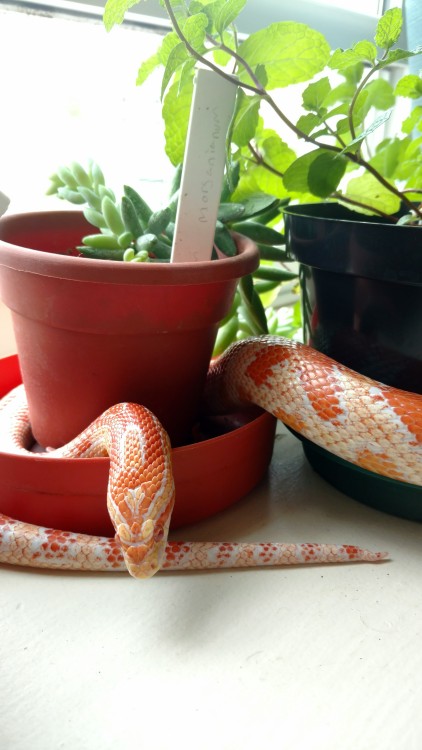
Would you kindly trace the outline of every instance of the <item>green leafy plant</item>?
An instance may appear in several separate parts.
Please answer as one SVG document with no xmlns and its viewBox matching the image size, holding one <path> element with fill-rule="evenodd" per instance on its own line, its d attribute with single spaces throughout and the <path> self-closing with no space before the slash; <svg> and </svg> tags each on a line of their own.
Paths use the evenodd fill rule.
<svg viewBox="0 0 422 750">
<path fill-rule="evenodd" d="M 199 62 L 215 70 L 222 76 L 239 82 L 239 92 L 228 143 L 229 158 L 240 163 L 240 179 L 233 200 L 261 191 L 281 199 L 290 198 L 301 201 L 337 200 L 361 212 L 375 214 L 402 223 L 420 223 L 422 218 L 422 135 L 412 135 L 422 131 L 422 106 L 418 106 L 401 122 L 399 131 L 373 145 L 375 132 L 386 123 L 401 96 L 417 100 L 422 94 L 422 82 L 420 76 L 405 74 L 394 87 L 382 75 L 383 70 L 419 53 L 396 47 L 402 27 L 402 14 L 399 8 L 388 10 L 378 22 L 373 41 L 361 40 L 350 49 L 333 51 L 322 34 L 301 23 L 287 22 L 274 23 L 240 41 L 234 22 L 247 0 L 160 0 L 167 11 L 173 28 L 164 38 L 157 52 L 140 66 L 137 83 L 142 84 L 155 68 L 163 66 L 161 91 L 167 153 L 175 166 L 182 161 L 187 129 L 187 105 L 192 95 L 194 65 Z M 266 127 L 262 114 L 271 111 L 309 150 L 299 156 L 275 129 Z M 103 19 L 107 29 L 121 22 L 127 9 L 136 4 L 135 0 L 107 0 Z M 288 113 L 280 91 L 293 84 L 302 84 L 302 112 L 298 120 Z"/>
<path fill-rule="evenodd" d="M 286 267 L 287 256 L 284 245 L 284 236 L 271 225 L 279 222 L 284 201 L 261 193 L 246 197 L 243 201 L 233 202 L 232 197 L 239 181 L 239 163 L 230 171 L 231 177 L 224 179 L 214 239 L 214 258 L 220 254 L 230 256 L 237 252 L 232 232 L 237 232 L 254 239 L 260 250 L 260 267 L 254 274 L 241 280 L 230 312 L 220 326 L 215 353 L 221 353 L 231 342 L 254 334 L 275 333 L 293 334 L 301 325 L 296 311 L 282 317 L 273 304 L 282 284 L 287 282 L 289 291 L 298 282 L 297 274 Z M 125 185 L 123 198 L 119 202 L 113 190 L 107 186 L 101 168 L 92 161 L 86 169 L 75 161 L 68 166 L 61 167 L 51 177 L 47 193 L 82 207 L 85 218 L 99 231 L 86 235 L 75 250 L 84 257 L 127 262 L 166 262 L 170 259 L 181 174 L 181 165 L 175 170 L 167 206 L 155 212 L 134 188 Z"/>
</svg>

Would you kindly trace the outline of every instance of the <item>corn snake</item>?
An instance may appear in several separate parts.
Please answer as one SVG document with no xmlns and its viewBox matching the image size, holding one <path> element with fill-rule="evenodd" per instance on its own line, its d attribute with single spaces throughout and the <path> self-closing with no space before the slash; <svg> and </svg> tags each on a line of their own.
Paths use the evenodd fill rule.
<svg viewBox="0 0 422 750">
<path fill-rule="evenodd" d="M 107 506 L 116 534 L 113 540 L 34 526 L 0 515 L 0 562 L 41 567 L 64 569 L 118 571 L 127 569 L 135 578 L 148 578 L 160 569 L 192 569 L 357 561 L 378 561 L 386 558 L 386 553 L 363 550 L 352 545 L 325 545 L 321 544 L 168 542 L 167 538 L 175 496 L 168 436 L 154 415 L 141 405 L 119 404 L 110 408 L 72 442 L 50 454 L 59 457 L 111 456 Z M 206 409 L 211 413 L 221 413 L 235 406 L 253 403 L 267 410 L 303 436 L 343 459 L 381 475 L 422 486 L 422 396 L 391 388 L 352 371 L 307 346 L 277 337 L 265 336 L 235 343 L 211 366 L 205 389 Z M 31 435 L 24 390 L 22 385 L 0 402 L 0 424 L 3 428 L 0 450 L 14 453 L 27 452 Z"/>
</svg>

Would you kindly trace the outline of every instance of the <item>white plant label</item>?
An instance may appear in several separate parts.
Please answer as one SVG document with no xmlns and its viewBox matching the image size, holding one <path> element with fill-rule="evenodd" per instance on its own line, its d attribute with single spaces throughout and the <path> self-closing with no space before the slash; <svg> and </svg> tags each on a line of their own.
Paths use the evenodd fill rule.
<svg viewBox="0 0 422 750">
<path fill-rule="evenodd" d="M 191 108 L 185 155 L 182 173 L 171 260 L 173 262 L 197 262 L 211 259 L 212 249 L 225 165 L 225 143 L 228 129 L 234 110 L 238 85 L 223 78 L 212 70 L 201 68 L 196 73 L 194 93 Z"/>
</svg>

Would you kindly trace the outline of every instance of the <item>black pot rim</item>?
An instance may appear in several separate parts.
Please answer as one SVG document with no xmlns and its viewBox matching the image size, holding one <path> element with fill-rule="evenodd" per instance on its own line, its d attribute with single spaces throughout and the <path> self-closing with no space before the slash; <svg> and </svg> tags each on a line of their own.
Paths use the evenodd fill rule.
<svg viewBox="0 0 422 750">
<path fill-rule="evenodd" d="M 289 206 L 284 209 L 286 242 L 290 258 L 312 268 L 357 276 L 395 283 L 422 285 L 422 227 L 396 225 L 378 217 L 372 217 L 357 213 L 335 203 L 317 203 Z"/>
</svg>

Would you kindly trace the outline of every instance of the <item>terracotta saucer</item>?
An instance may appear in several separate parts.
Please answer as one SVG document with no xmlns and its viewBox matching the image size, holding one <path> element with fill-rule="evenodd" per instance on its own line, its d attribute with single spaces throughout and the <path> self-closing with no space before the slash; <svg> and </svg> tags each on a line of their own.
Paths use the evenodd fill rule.
<svg viewBox="0 0 422 750">
<path fill-rule="evenodd" d="M 264 476 L 272 456 L 276 424 L 275 417 L 255 408 L 251 411 L 218 420 L 209 420 L 197 427 L 195 443 L 172 450 L 176 490 L 176 503 L 172 519 L 172 528 L 201 520 L 226 508 L 240 499 L 253 489 Z M 106 492 L 109 462 L 107 458 L 89 459 L 57 459 L 34 455 L 29 457 L 0 452 L 0 511 L 15 518 L 39 525 L 101 535 L 112 535 L 113 531 L 106 507 Z M 0 359 L 0 398 L 21 382 L 17 356 Z"/>
</svg>

